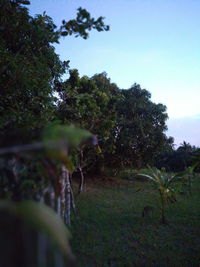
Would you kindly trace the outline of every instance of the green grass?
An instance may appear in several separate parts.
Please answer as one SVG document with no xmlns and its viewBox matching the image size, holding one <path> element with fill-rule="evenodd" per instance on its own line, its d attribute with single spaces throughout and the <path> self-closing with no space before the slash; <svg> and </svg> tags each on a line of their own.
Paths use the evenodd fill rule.
<svg viewBox="0 0 200 267">
<path fill-rule="evenodd" d="M 131 182 L 128 184 L 119 186 L 97 186 L 89 187 L 87 192 L 82 193 L 77 200 L 79 219 L 73 217 L 72 238 L 71 243 L 73 251 L 77 259 L 77 264 L 82 267 L 107 266 L 200 266 L 200 183 L 196 182 L 193 186 L 193 194 L 191 197 L 186 195 L 178 197 L 178 201 L 167 208 L 167 218 L 169 221 L 169 225 L 163 225 L 159 223 L 160 219 L 159 209 L 157 205 L 158 199 L 156 194 L 148 183 Z M 143 207 L 148 205 L 155 206 L 153 213 L 143 218 L 141 215 Z M 136 192 L 140 186 L 143 190 Z"/>
</svg>

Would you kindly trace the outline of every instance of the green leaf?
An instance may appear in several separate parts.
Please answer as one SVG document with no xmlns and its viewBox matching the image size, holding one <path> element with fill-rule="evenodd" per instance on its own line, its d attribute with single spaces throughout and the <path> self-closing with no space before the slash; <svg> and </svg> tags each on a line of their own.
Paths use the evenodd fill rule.
<svg viewBox="0 0 200 267">
<path fill-rule="evenodd" d="M 69 146 L 77 146 L 88 138 L 92 136 L 92 134 L 91 133 L 87 131 L 82 129 L 76 128 L 73 126 L 68 126 L 57 124 L 57 122 L 56 122 L 49 124 L 49 125 L 44 131 L 43 135 L 43 139 L 47 147 L 48 148 L 52 143 L 52 141 L 63 142 L 63 146 L 65 144 Z"/>
</svg>

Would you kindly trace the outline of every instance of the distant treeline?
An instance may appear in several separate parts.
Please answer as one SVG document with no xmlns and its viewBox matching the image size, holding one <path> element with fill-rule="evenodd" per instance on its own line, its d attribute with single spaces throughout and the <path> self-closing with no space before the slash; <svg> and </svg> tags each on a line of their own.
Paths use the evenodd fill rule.
<svg viewBox="0 0 200 267">
<path fill-rule="evenodd" d="M 183 142 L 177 149 L 173 149 L 173 147 L 166 149 L 165 149 L 156 157 L 155 162 L 155 166 L 159 168 L 163 168 L 163 167 L 168 171 L 178 172 L 184 170 L 188 167 L 192 165 L 199 160 L 200 156 L 200 148 L 194 146 L 184 141 Z M 196 171 L 199 171 L 199 168 L 196 168 Z"/>
</svg>

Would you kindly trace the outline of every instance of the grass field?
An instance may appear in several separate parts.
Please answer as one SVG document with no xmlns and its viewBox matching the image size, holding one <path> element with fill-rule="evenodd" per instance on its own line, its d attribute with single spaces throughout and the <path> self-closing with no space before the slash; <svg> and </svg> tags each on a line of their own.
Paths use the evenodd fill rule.
<svg viewBox="0 0 200 267">
<path fill-rule="evenodd" d="M 159 202 L 157 194 L 153 191 L 149 183 L 143 182 L 127 182 L 122 181 L 117 184 L 100 182 L 87 185 L 87 190 L 78 197 L 77 203 L 79 218 L 73 218 L 72 237 L 71 243 L 73 251 L 77 259 L 78 266 L 84 267 L 107 266 L 193 266 L 200 266 L 200 182 L 195 181 L 193 185 L 193 192 L 192 196 L 186 195 L 180 195 L 177 202 L 169 206 L 166 214 L 170 225 L 164 225 L 160 224 Z M 143 207 L 149 205 L 154 207 L 153 213 L 148 215 L 143 218 L 141 215 Z M 136 192 L 140 187 L 143 190 Z"/>
</svg>

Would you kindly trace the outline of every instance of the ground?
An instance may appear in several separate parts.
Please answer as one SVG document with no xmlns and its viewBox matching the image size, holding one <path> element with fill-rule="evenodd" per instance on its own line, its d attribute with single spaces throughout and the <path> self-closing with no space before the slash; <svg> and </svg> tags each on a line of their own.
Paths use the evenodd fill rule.
<svg viewBox="0 0 200 267">
<path fill-rule="evenodd" d="M 200 181 L 195 181 L 193 185 L 193 192 L 192 196 L 187 195 L 178 195 L 177 202 L 169 206 L 167 210 L 167 218 L 170 225 L 162 225 L 160 222 L 159 199 L 149 183 L 145 182 L 131 181 L 123 181 L 104 177 L 103 179 L 97 178 L 86 183 L 86 190 L 76 199 L 78 210 L 78 217 L 73 219 L 71 247 L 76 257 L 78 266 L 84 267 L 119 266 L 125 267 L 132 266 L 200 266 Z M 145 206 L 150 206 L 154 207 L 153 212 L 142 218 L 142 211 Z"/>
</svg>

